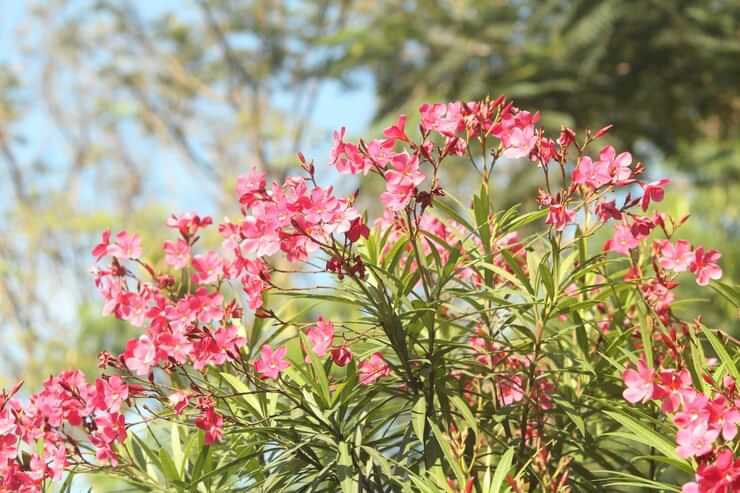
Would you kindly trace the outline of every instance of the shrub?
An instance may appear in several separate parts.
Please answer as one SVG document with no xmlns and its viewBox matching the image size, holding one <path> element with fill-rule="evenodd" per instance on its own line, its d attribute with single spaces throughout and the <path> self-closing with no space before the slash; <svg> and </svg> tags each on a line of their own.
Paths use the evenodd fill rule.
<svg viewBox="0 0 740 493">
<path fill-rule="evenodd" d="M 2 491 L 38 491 L 64 479 L 59 488 L 68 491 L 73 473 L 115 474 L 143 491 L 512 492 L 628 491 L 632 488 L 690 492 L 740 491 L 737 427 L 740 422 L 736 341 L 727 334 L 678 317 L 674 289 L 683 281 L 710 286 L 738 305 L 738 290 L 720 279 L 719 253 L 678 238 L 684 220 L 647 210 L 662 199 L 668 180 L 643 181 L 644 167 L 628 154 L 599 143 L 611 127 L 579 135 L 564 127 L 557 138 L 546 137 L 535 115 L 500 99 L 479 102 L 421 105 L 418 137 L 410 137 L 404 115 L 376 141 L 347 142 L 344 129 L 335 133 L 330 162 L 340 174 L 373 175 L 384 183 L 382 216 L 372 221 L 357 209 L 356 196 L 341 198 L 318 184 L 315 165 L 299 155 L 302 174 L 268 185 L 266 175 L 256 170 L 238 178 L 236 190 L 243 217 L 217 225 L 222 248 L 206 252 L 201 235 L 215 229 L 210 218 L 187 213 L 167 219 L 175 237 L 163 245 L 163 262 L 148 263 L 135 233 L 106 231 L 95 249 L 94 279 L 105 302 L 104 311 L 143 329 L 121 355 L 100 354 L 101 376 L 90 384 L 74 369 L 51 378 L 27 401 L 14 396 L 19 386 L 0 397 L 0 482 Z M 496 210 L 495 171 L 508 159 L 527 159 L 543 173 L 537 211 Z M 472 166 L 481 184 L 471 200 L 455 199 L 442 183 L 446 166 Z"/>
</svg>

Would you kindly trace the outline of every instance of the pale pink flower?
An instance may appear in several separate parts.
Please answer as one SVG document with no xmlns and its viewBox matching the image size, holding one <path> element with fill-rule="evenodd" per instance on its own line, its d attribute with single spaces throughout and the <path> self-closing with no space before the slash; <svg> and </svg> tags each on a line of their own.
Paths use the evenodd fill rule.
<svg viewBox="0 0 740 493">
<path fill-rule="evenodd" d="M 719 435 L 719 431 L 708 429 L 706 422 L 701 421 L 693 425 L 679 430 L 676 435 L 676 441 L 678 445 L 676 452 L 681 458 L 699 457 L 711 452 L 713 444 Z"/>
<path fill-rule="evenodd" d="M 382 377 L 390 375 L 391 368 L 386 362 L 380 352 L 376 352 L 368 359 L 361 361 L 358 366 L 359 372 L 359 380 L 362 385 L 368 385 L 372 384 Z"/>
<path fill-rule="evenodd" d="M 312 349 L 317 356 L 324 357 L 331 347 L 333 341 L 334 331 L 334 327 L 331 321 L 324 320 L 323 317 L 319 317 L 317 321 L 316 326 L 309 328 L 306 334 L 312 345 Z"/>
<path fill-rule="evenodd" d="M 653 398 L 655 377 L 655 370 L 648 367 L 641 359 L 637 363 L 637 370 L 629 368 L 624 371 L 623 378 L 624 382 L 627 387 L 623 392 L 623 396 L 629 403 L 647 402 Z"/>
<path fill-rule="evenodd" d="M 688 241 L 684 240 L 678 240 L 674 245 L 667 240 L 660 243 L 660 254 L 658 262 L 661 267 L 676 272 L 685 272 L 689 267 L 690 263 L 694 260 L 695 256 Z"/>
<path fill-rule="evenodd" d="M 174 242 L 170 241 L 165 241 L 163 247 L 165 254 L 165 262 L 176 269 L 183 269 L 188 263 L 190 261 L 191 249 L 187 242 L 181 239 L 179 239 Z"/>
<path fill-rule="evenodd" d="M 287 351 L 287 347 L 281 347 L 274 349 L 268 345 L 264 345 L 261 350 L 260 357 L 254 364 L 255 370 L 264 378 L 277 379 L 282 371 L 288 368 L 290 364 L 285 358 Z"/>
</svg>

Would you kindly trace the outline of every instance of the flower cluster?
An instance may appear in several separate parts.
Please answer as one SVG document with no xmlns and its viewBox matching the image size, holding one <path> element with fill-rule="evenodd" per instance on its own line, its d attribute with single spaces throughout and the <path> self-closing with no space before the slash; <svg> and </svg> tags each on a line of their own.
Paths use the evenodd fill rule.
<svg viewBox="0 0 740 493">
<path fill-rule="evenodd" d="M 726 376 L 721 384 L 707 392 L 698 391 L 693 385 L 691 375 L 687 369 L 663 368 L 650 368 L 641 359 L 635 368 L 626 369 L 623 376 L 625 384 L 624 398 L 631 403 L 661 402 L 661 411 L 670 417 L 677 430 L 676 434 L 677 454 L 683 458 L 696 457 L 702 465 L 697 474 L 697 481 L 684 486 L 683 493 L 702 492 L 734 491 L 740 487 L 740 470 L 732 456 L 740 422 L 740 399 L 734 378 Z"/>
<path fill-rule="evenodd" d="M 118 376 L 97 379 L 94 385 L 87 383 L 83 374 L 78 371 L 66 371 L 45 381 L 41 390 L 31 396 L 25 404 L 14 396 L 21 386 L 0 395 L 0 491 L 16 491 L 26 493 L 41 492 L 43 484 L 49 480 L 60 480 L 65 468 L 89 463 L 92 454 L 96 459 L 104 463 L 116 464 L 115 444 L 124 442 L 127 436 L 122 406 L 138 392 L 138 388 L 127 384 Z"/>
</svg>

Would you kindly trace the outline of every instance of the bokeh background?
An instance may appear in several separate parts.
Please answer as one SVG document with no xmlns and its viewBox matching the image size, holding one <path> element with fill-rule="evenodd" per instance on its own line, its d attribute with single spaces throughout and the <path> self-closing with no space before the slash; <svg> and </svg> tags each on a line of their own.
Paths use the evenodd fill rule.
<svg viewBox="0 0 740 493">
<path fill-rule="evenodd" d="M 667 176 L 673 180 L 663 209 L 677 217 L 690 211 L 693 217 L 681 236 L 722 252 L 726 282 L 740 279 L 740 4 L 737 0 L 257 0 L 0 0 L 0 388 L 22 378 L 31 390 L 47 375 L 72 366 L 93 372 L 99 350 L 119 351 L 133 330 L 111 318 L 103 318 L 88 270 L 92 264 L 90 250 L 105 227 L 139 231 L 150 250 L 165 239 L 164 219 L 171 212 L 199 211 L 219 218 L 238 213 L 233 192 L 237 174 L 257 165 L 279 180 L 295 166 L 298 150 L 318 163 L 323 181 L 350 193 L 358 184 L 345 176 L 341 180 L 326 167 L 332 130 L 345 125 L 351 138 L 373 134 L 402 112 L 413 115 L 421 102 L 468 99 L 506 94 L 524 108 L 543 110 L 543 125 L 555 134 L 563 123 L 578 130 L 616 124 L 608 139 L 615 145 L 630 149 L 648 165 L 650 177 Z M 738 313 L 715 292 L 697 289 L 687 280 L 683 296 L 691 301 L 676 308 L 727 330 L 738 330 Z M 520 201 L 531 208 L 536 184 L 531 162 L 502 165 L 494 200 L 500 208 Z M 465 194 L 465 170 L 448 170 Z"/>
</svg>

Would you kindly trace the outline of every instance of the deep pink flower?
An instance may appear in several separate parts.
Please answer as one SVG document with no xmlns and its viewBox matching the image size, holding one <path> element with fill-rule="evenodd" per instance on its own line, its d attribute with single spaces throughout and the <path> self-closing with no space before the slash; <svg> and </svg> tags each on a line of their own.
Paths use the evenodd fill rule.
<svg viewBox="0 0 740 493">
<path fill-rule="evenodd" d="M 158 349 L 163 353 L 165 358 L 171 358 L 176 362 L 181 364 L 186 362 L 190 354 L 193 350 L 193 346 L 187 338 L 183 334 L 164 331 L 156 336 L 156 344 Z"/>
<path fill-rule="evenodd" d="M 647 402 L 653 398 L 654 392 L 655 372 L 654 368 L 650 368 L 640 359 L 637 364 L 637 371 L 633 369 L 626 369 L 623 375 L 624 384 L 628 387 L 623 391 L 623 396 L 629 403 Z"/>
<path fill-rule="evenodd" d="M 209 407 L 203 411 L 200 417 L 195 420 L 195 425 L 199 428 L 205 431 L 204 444 L 209 445 L 222 441 L 223 436 L 223 419 L 221 415 L 217 413 L 213 407 Z"/>
<path fill-rule="evenodd" d="M 368 359 L 361 361 L 358 367 L 360 375 L 359 376 L 359 380 L 362 385 L 368 385 L 372 384 L 382 377 L 390 375 L 391 368 L 386 362 L 380 352 L 376 352 Z"/>
<path fill-rule="evenodd" d="M 392 141 L 401 140 L 399 141 L 408 142 L 409 140 L 405 132 L 406 116 L 402 114 L 399 117 L 397 123 L 387 128 L 383 132 L 383 136 Z"/>
<path fill-rule="evenodd" d="M 681 370 L 669 369 L 660 371 L 658 392 L 655 397 L 662 400 L 662 411 L 665 413 L 674 413 L 679 407 L 685 396 L 692 393 L 692 381 L 689 371 L 685 369 Z"/>
<path fill-rule="evenodd" d="M 563 204 L 554 204 L 549 207 L 545 223 L 553 226 L 556 231 L 562 231 L 566 226 L 574 221 L 575 216 L 575 212 L 566 208 Z"/>
<path fill-rule="evenodd" d="M 341 367 L 347 366 L 352 359 L 352 353 L 348 346 L 343 345 L 332 349 L 331 353 L 331 357 L 334 363 Z"/>
<path fill-rule="evenodd" d="M 606 222 L 610 219 L 621 220 L 623 216 L 619 209 L 616 206 L 616 202 L 615 200 L 599 202 L 596 207 L 595 211 L 599 218 L 602 222 Z"/>
<path fill-rule="evenodd" d="M 716 250 L 705 251 L 703 247 L 697 247 L 694 252 L 694 257 L 689 266 L 689 270 L 695 274 L 697 283 L 702 286 L 708 285 L 710 280 L 716 280 L 722 278 L 722 271 L 717 262 L 722 255 Z"/>
<path fill-rule="evenodd" d="M 285 358 L 287 351 L 287 347 L 281 347 L 274 349 L 268 345 L 264 345 L 261 350 L 260 357 L 254 364 L 256 371 L 264 378 L 277 379 L 282 371 L 288 368 L 290 364 Z"/>
<path fill-rule="evenodd" d="M 114 413 L 120 412 L 121 405 L 128 399 L 129 393 L 128 385 L 124 383 L 122 379 L 118 376 L 112 376 L 107 379 L 100 378 L 96 380 L 96 386 L 95 407 L 100 411 L 108 411 Z"/>
<path fill-rule="evenodd" d="M 641 202 L 641 208 L 646 211 L 651 201 L 658 202 L 662 201 L 664 196 L 664 187 L 670 183 L 670 179 L 664 179 L 666 178 L 644 184 L 640 184 L 643 189 L 643 196 Z"/>
<path fill-rule="evenodd" d="M 104 256 L 108 255 L 108 251 L 110 244 L 110 240 L 111 232 L 108 228 L 102 233 L 101 242 L 96 245 L 92 250 L 92 254 L 95 258 L 97 262 Z"/>
<path fill-rule="evenodd" d="M 362 174 L 366 175 L 372 166 L 372 162 L 368 160 L 361 154 L 357 145 L 350 143 L 344 142 L 344 138 L 346 130 L 343 126 L 341 129 L 334 132 L 333 135 L 334 144 L 330 152 L 330 163 L 333 164 L 340 173 Z"/>
<path fill-rule="evenodd" d="M 189 394 L 184 391 L 176 391 L 168 397 L 168 401 L 174 410 L 177 416 L 181 416 L 185 409 L 189 403 Z"/>
<path fill-rule="evenodd" d="M 696 474 L 696 481 L 684 485 L 682 489 L 682 493 L 736 493 L 740 491 L 740 459 L 734 458 L 731 450 L 727 449 L 723 449 L 718 453 L 714 463 L 708 463 L 700 466 Z"/>
</svg>

